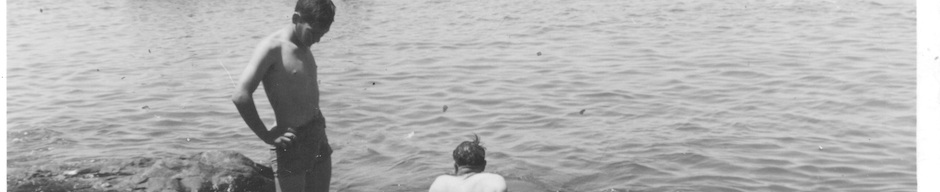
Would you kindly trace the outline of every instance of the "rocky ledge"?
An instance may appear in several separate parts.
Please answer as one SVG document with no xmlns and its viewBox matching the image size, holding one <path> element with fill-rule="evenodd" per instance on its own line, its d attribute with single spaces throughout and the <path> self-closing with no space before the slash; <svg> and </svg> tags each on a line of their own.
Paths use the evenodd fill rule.
<svg viewBox="0 0 940 192">
<path fill-rule="evenodd" d="M 9 191 L 44 191 L 48 192 L 63 191 L 141 191 L 150 192 L 185 191 L 275 191 L 272 168 L 256 163 L 239 153 L 230 151 L 211 151 L 171 158 L 156 159 L 139 157 L 128 160 L 113 160 L 99 161 L 77 165 L 63 165 L 54 167 L 36 168 L 24 170 L 14 173 L 8 172 L 7 186 Z"/>
</svg>

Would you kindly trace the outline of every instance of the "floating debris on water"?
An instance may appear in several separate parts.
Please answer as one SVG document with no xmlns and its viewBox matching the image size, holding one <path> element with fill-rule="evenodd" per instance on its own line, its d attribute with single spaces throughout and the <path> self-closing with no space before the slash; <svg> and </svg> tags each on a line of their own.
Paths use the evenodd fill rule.
<svg viewBox="0 0 940 192">
<path fill-rule="evenodd" d="M 148 49 L 148 53 L 152 53 L 150 49 Z"/>
<path fill-rule="evenodd" d="M 372 81 L 372 85 L 375 85 L 377 83 L 373 82 Z"/>
<path fill-rule="evenodd" d="M 89 178 L 90 175 L 90 177 L 94 177 L 94 173 L 99 171 L 98 169 L 88 168 L 83 168 L 85 169 L 81 169 L 71 170 L 63 172 L 63 175 L 66 176 L 71 176 L 84 175 L 84 177 Z"/>
<path fill-rule="evenodd" d="M 122 76 L 121 80 L 122 78 L 122 80 L 126 78 L 123 76 Z"/>
<path fill-rule="evenodd" d="M 537 52 L 537 56 L 541 56 L 543 54 L 541 52 Z"/>
<path fill-rule="evenodd" d="M 448 108 L 447 104 L 446 106 L 445 104 L 443 107 L 443 112 L 446 112 Z"/>
<path fill-rule="evenodd" d="M 43 10 L 44 9 L 39 8 L 41 9 L 39 9 L 42 14 Z"/>
<path fill-rule="evenodd" d="M 410 139 L 411 138 L 415 135 L 415 131 L 413 131 L 407 135 L 406 138 Z"/>
<path fill-rule="evenodd" d="M 141 109 L 148 110 L 150 109 L 150 107 L 146 105 L 142 107 L 141 108 Z"/>
<path fill-rule="evenodd" d="M 823 150 L 823 147 L 819 146 L 818 147 L 819 150 Z"/>
<path fill-rule="evenodd" d="M 583 115 L 586 110 L 587 109 L 582 109 L 580 112 L 581 115 Z"/>
</svg>

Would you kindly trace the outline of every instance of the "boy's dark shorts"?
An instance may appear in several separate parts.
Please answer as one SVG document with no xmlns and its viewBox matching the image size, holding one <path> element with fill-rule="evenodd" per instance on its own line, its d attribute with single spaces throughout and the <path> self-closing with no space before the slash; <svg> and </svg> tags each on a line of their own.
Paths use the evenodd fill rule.
<svg viewBox="0 0 940 192">
<path fill-rule="evenodd" d="M 294 129 L 296 137 L 292 146 L 287 148 L 280 148 L 272 149 L 271 167 L 275 170 L 275 174 L 283 174 L 287 175 L 292 174 L 309 172 L 317 168 L 316 166 L 321 161 L 330 158 L 332 150 L 325 133 L 325 120 L 320 112 L 311 122 Z"/>
</svg>

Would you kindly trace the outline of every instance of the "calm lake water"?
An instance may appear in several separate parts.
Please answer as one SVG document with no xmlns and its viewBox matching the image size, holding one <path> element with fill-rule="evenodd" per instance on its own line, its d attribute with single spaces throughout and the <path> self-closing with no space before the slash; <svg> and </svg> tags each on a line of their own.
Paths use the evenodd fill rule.
<svg viewBox="0 0 940 192">
<path fill-rule="evenodd" d="M 638 1 L 598 0 L 573 1 L 334 0 L 339 10 L 331 32 L 312 50 L 319 64 L 322 109 L 327 119 L 327 132 L 334 148 L 332 191 L 425 191 L 435 177 L 452 171 L 451 151 L 460 142 L 478 133 L 487 149 L 488 171 L 504 175 L 515 191 L 916 191 L 915 92 L 915 1 L 887 0 L 709 0 Z M 39 165 L 139 156 L 166 157 L 209 150 L 236 150 L 259 162 L 268 157 L 268 147 L 245 126 L 228 97 L 257 40 L 290 22 L 294 1 L 208 0 L 98 0 L 90 1 L 12 0 L 8 2 L 7 168 L 13 170 Z M 274 122 L 264 94 L 254 94 L 267 124 Z"/>
</svg>

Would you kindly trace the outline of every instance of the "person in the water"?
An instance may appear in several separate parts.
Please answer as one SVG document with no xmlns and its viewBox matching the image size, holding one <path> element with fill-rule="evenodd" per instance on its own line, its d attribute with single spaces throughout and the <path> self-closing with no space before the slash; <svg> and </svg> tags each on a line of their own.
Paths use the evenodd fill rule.
<svg viewBox="0 0 940 192">
<path fill-rule="evenodd" d="M 320 41 L 321 37 L 328 32 L 334 19 L 335 5 L 329 0 L 298 0 L 292 18 L 292 23 L 263 38 L 254 50 L 252 55 L 240 78 L 232 99 L 241 116 L 250 129 L 264 142 L 275 146 L 273 158 L 276 180 L 276 190 L 280 192 L 311 191 L 328 191 L 331 177 L 331 156 L 332 150 L 325 134 L 325 120 L 319 108 L 319 94 L 317 78 L 317 65 L 310 50 L 312 45 Z M 259 116 L 252 95 L 260 83 L 264 84 L 264 89 L 274 112 L 276 124 L 269 131 Z"/>
<path fill-rule="evenodd" d="M 479 137 L 474 134 L 474 141 L 463 141 L 453 152 L 455 175 L 442 175 L 436 178 L 430 187 L 429 192 L 503 192 L 507 191 L 506 180 L 501 176 L 496 174 L 483 172 L 486 166 L 485 153 L 485 148 L 480 145 Z"/>
</svg>

